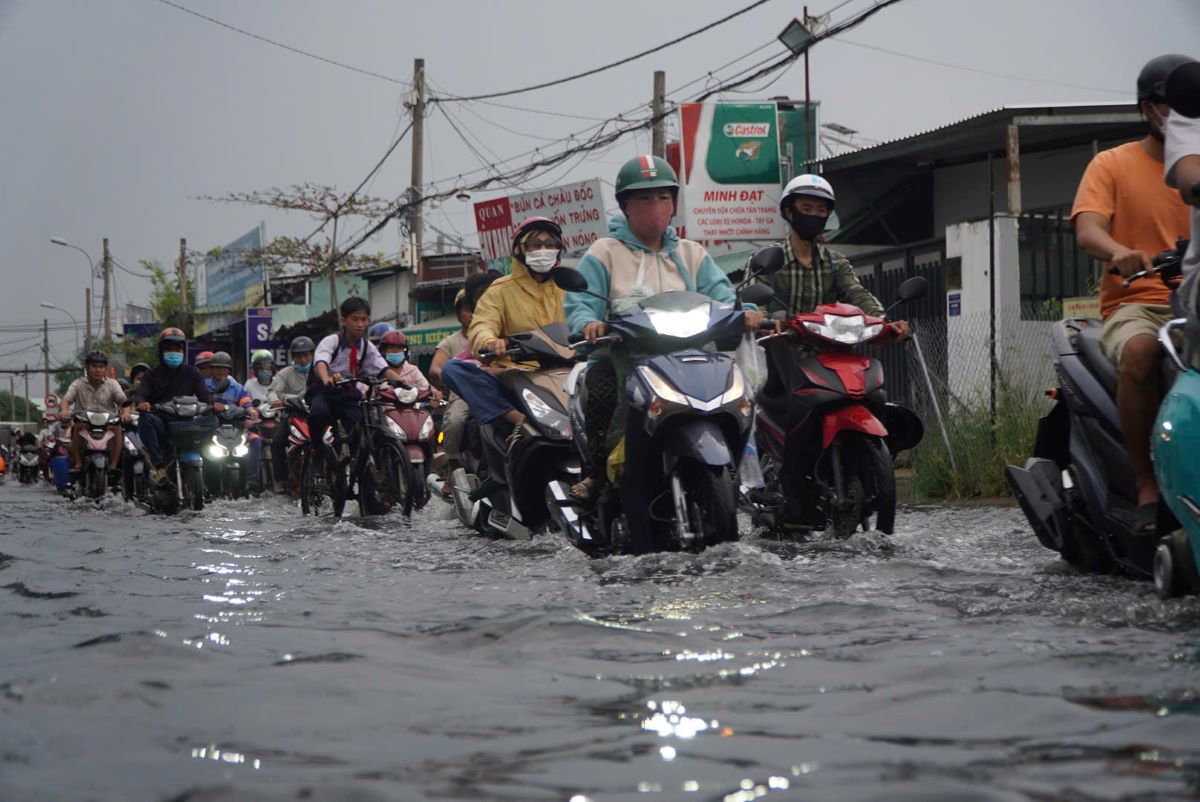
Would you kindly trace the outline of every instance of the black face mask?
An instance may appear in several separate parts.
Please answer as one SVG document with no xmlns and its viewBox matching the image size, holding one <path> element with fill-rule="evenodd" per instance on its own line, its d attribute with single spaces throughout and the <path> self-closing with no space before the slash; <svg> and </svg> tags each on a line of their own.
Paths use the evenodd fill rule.
<svg viewBox="0 0 1200 802">
<path fill-rule="evenodd" d="M 824 231 L 827 221 L 827 217 L 822 215 L 805 214 L 793 210 L 788 220 L 791 228 L 800 239 L 806 241 L 813 241 Z"/>
</svg>

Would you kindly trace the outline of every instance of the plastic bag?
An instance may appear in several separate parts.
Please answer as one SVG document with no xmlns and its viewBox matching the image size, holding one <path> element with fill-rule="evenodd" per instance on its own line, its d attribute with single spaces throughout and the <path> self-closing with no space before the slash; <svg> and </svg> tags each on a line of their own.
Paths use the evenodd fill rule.
<svg viewBox="0 0 1200 802">
<path fill-rule="evenodd" d="M 752 332 L 748 332 L 743 335 L 742 341 L 734 352 L 734 360 L 741 370 L 750 391 L 751 396 L 756 395 L 766 383 L 768 375 L 767 359 L 764 348 L 757 343 L 755 336 Z"/>
<path fill-rule="evenodd" d="M 756 437 L 755 426 L 753 423 L 740 463 L 738 473 L 740 486 L 744 489 L 751 489 L 762 488 L 765 484 L 756 446 Z"/>
</svg>

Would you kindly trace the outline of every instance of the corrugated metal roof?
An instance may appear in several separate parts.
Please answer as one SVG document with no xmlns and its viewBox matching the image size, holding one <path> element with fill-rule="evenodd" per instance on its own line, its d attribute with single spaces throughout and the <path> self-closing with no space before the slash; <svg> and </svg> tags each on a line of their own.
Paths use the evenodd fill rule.
<svg viewBox="0 0 1200 802">
<path fill-rule="evenodd" d="M 810 164 L 821 172 L 872 161 L 879 157 L 885 158 L 895 151 L 924 141 L 937 140 L 939 135 L 959 129 L 986 129 L 990 124 L 1020 116 L 1030 116 L 1031 111 L 1043 115 L 1064 117 L 1063 126 L 1076 126 L 1097 123 L 1083 123 L 1065 118 L 1087 115 L 1099 116 L 1106 112 L 1137 112 L 1135 102 L 1116 102 L 1027 104 L 1008 105 L 979 113 L 959 120 L 902 137 L 894 138 L 866 148 L 815 161 Z"/>
</svg>

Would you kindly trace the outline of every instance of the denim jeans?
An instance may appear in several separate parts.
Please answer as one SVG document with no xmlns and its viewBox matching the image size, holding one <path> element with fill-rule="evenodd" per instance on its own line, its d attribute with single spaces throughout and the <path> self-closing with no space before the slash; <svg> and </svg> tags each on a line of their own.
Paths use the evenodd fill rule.
<svg viewBox="0 0 1200 802">
<path fill-rule="evenodd" d="M 442 372 L 443 383 L 467 402 L 473 416 L 481 424 L 490 422 L 510 411 L 515 410 L 509 391 L 498 378 L 471 363 L 461 360 L 451 360 L 444 365 Z"/>
</svg>

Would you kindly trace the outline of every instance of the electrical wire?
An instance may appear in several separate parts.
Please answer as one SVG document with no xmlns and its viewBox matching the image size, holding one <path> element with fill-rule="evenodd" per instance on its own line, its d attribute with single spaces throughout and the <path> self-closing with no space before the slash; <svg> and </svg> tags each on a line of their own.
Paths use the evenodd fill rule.
<svg viewBox="0 0 1200 802">
<path fill-rule="evenodd" d="M 565 77 L 517 89 L 482 94 L 471 96 L 460 96 L 452 95 L 445 97 L 434 98 L 432 102 L 460 102 L 484 100 L 520 94 L 560 85 L 594 75 L 632 62 L 680 43 L 719 26 L 771 1 L 769 0 L 756 0 L 741 9 L 711 23 L 669 41 L 614 62 Z M 169 0 L 159 0 L 164 3 Z"/>
<path fill-rule="evenodd" d="M 411 84 L 402 80 L 351 65 L 315 54 L 259 35 L 205 15 L 168 0 L 156 0 L 160 3 L 224 28 L 299 55 L 341 68 L 410 88 Z"/>
</svg>

